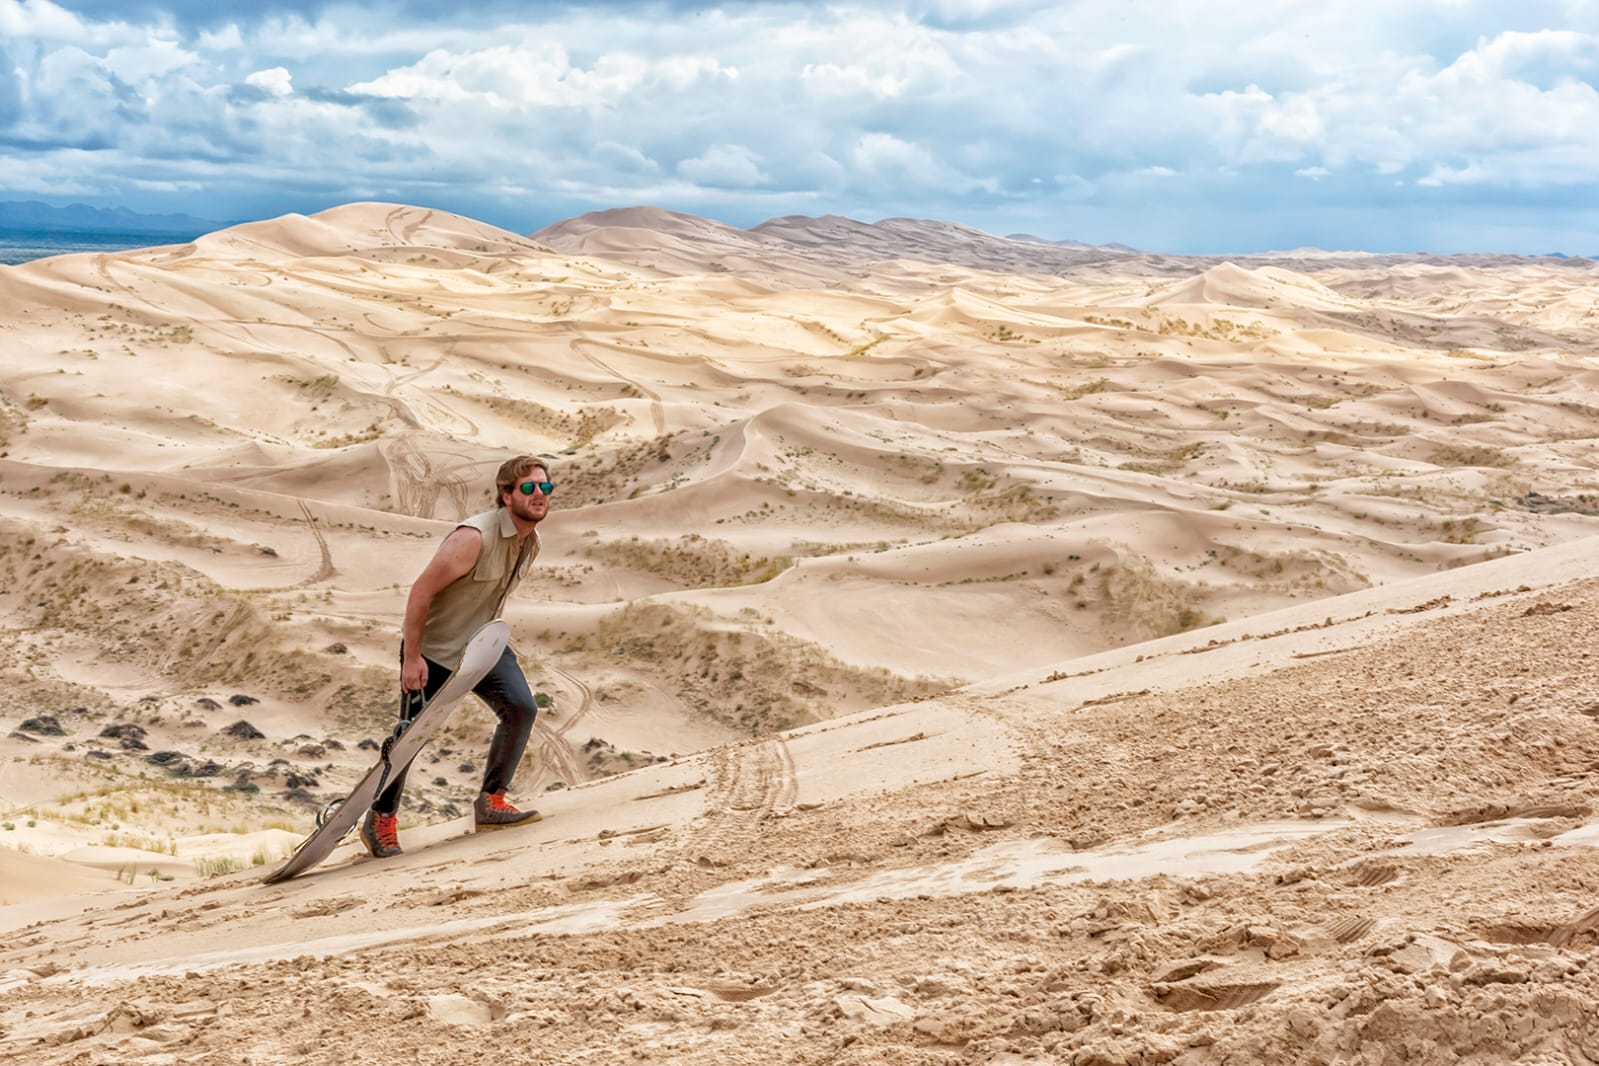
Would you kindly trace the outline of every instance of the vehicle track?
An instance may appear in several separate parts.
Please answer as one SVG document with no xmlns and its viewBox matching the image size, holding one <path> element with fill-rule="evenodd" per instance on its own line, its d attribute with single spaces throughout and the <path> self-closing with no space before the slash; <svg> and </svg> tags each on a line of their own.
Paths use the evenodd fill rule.
<svg viewBox="0 0 1599 1066">
<path fill-rule="evenodd" d="M 238 601 L 220 618 L 202 627 L 208 633 L 180 675 L 187 680 L 200 677 L 204 668 L 210 664 L 217 653 L 238 628 L 249 620 L 253 612 L 250 604 Z M 177 662 L 182 650 L 175 647 L 164 656 L 159 668 L 160 672 L 164 673 Z"/>
<path fill-rule="evenodd" d="M 454 505 L 454 517 L 467 515 L 471 489 L 461 471 L 477 464 L 468 459 L 451 467 L 439 468 L 419 446 L 413 434 L 403 434 L 380 444 L 380 451 L 393 473 L 397 509 L 404 514 L 425 518 L 434 518 L 440 495 L 446 495 Z"/>
<path fill-rule="evenodd" d="M 582 783 L 590 778 L 583 761 L 568 735 L 593 707 L 594 701 L 592 690 L 585 684 L 567 672 L 552 668 L 553 672 L 580 692 L 580 702 L 577 710 L 556 723 L 547 715 L 539 715 L 534 722 L 541 767 L 534 779 L 534 785 L 540 787 L 555 780 L 563 781 L 568 787 Z"/>
<path fill-rule="evenodd" d="M 699 865 L 730 866 L 750 856 L 764 831 L 763 822 L 794 807 L 798 789 L 795 762 L 784 737 L 776 734 L 714 749 L 707 757 L 708 783 L 704 810 L 693 823 L 680 848 L 688 861 Z"/>
<path fill-rule="evenodd" d="M 299 499 L 297 503 L 318 546 L 321 559 L 319 568 L 309 577 L 298 583 L 295 587 L 300 588 L 316 584 L 329 579 L 337 573 L 333 563 L 329 546 L 325 537 L 318 525 L 315 517 L 304 499 Z"/>
<path fill-rule="evenodd" d="M 579 338 L 571 341 L 572 350 L 612 377 L 637 389 L 650 400 L 650 409 L 656 435 L 663 437 L 666 433 L 666 422 L 662 398 L 657 392 L 635 379 L 622 374 L 598 357 L 581 349 L 580 346 L 590 346 L 592 342 Z"/>
</svg>

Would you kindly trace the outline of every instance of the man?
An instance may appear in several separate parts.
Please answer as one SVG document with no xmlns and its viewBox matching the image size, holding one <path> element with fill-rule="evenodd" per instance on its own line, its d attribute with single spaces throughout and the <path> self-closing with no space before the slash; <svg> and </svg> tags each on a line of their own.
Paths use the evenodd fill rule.
<svg viewBox="0 0 1599 1066">
<path fill-rule="evenodd" d="M 498 507 L 464 520 L 447 536 L 410 590 L 403 625 L 401 687 L 407 694 L 419 690 L 429 699 L 454 672 L 443 663 L 458 664 L 467 641 L 478 628 L 499 616 L 503 604 L 539 552 L 540 543 L 536 527 L 547 514 L 553 488 L 545 462 L 526 454 L 506 461 L 498 471 L 495 484 Z M 525 748 L 536 716 L 536 703 L 511 647 L 507 647 L 494 667 L 473 690 L 495 713 L 499 721 L 488 753 L 481 792 L 474 805 L 475 831 L 494 830 L 529 824 L 542 818 L 536 810 L 520 811 L 504 797 Z M 402 769 L 379 796 L 361 824 L 360 837 L 368 851 L 378 859 L 400 854 L 396 821 L 406 774 Z"/>
</svg>

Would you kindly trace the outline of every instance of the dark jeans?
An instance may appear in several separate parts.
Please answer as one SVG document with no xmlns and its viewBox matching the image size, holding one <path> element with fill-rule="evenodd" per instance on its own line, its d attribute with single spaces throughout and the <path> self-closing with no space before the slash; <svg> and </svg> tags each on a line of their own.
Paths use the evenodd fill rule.
<svg viewBox="0 0 1599 1066">
<path fill-rule="evenodd" d="M 507 647 L 496 664 L 472 691 L 498 716 L 498 724 L 489 748 L 483 780 L 483 792 L 503 792 L 508 788 L 531 734 L 537 709 L 533 695 L 511 648 Z M 382 814 L 392 814 L 398 811 L 401 796 L 409 766 L 392 775 L 389 784 L 373 804 L 373 809 Z M 453 672 L 430 659 L 423 658 L 429 670 L 423 693 L 428 700 L 444 685 Z"/>
</svg>

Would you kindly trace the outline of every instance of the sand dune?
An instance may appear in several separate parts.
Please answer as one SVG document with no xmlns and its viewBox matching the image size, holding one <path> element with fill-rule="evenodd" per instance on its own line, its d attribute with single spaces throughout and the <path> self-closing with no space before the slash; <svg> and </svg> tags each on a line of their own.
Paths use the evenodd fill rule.
<svg viewBox="0 0 1599 1066">
<path fill-rule="evenodd" d="M 332 1014 L 370 1034 L 349 1060 L 472 1062 L 536 1042 L 549 1061 L 772 1062 L 852 1062 L 1593 1061 L 1594 690 L 1586 657 L 1599 503 L 1592 263 L 1299 251 L 1222 262 L 993 236 L 944 222 L 786 217 L 746 230 L 646 207 L 595 213 L 525 237 L 441 212 L 388 203 L 234 226 L 184 246 L 46 260 L 0 271 L 0 673 L 11 697 L 0 737 L 0 1054 L 21 1061 L 285 1062 L 322 1054 Z M 400 860 L 367 862 L 347 843 L 321 871 L 268 890 L 256 881 L 364 769 L 392 721 L 396 636 L 408 585 L 455 520 L 489 506 L 492 470 L 520 450 L 545 454 L 558 487 L 536 572 L 505 608 L 530 681 L 547 703 L 514 791 L 548 817 L 518 834 L 465 835 L 492 716 L 468 700 L 411 775 Z"/>
</svg>

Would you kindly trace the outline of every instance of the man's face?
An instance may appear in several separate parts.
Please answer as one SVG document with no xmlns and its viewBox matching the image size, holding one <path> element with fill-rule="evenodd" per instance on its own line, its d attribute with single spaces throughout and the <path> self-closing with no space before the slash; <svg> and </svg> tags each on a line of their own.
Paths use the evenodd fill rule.
<svg viewBox="0 0 1599 1066">
<path fill-rule="evenodd" d="M 547 470 L 535 467 L 514 486 L 502 495 L 502 501 L 514 517 L 530 522 L 538 522 L 546 516 L 549 508 L 549 497 L 538 486 L 549 481 Z M 533 485 L 531 494 L 524 493 L 523 486 Z"/>
</svg>

